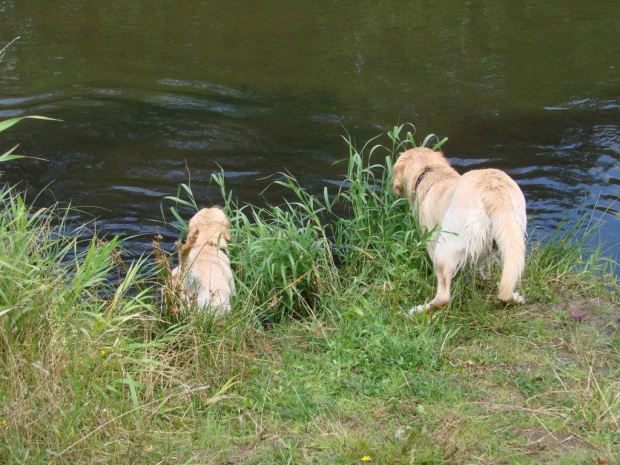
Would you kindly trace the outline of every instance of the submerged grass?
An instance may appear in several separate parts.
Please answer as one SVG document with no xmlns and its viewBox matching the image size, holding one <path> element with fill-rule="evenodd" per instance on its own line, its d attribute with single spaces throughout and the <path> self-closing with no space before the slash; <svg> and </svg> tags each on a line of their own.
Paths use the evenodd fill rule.
<svg viewBox="0 0 620 465">
<path fill-rule="evenodd" d="M 220 174 L 213 179 L 222 187 L 222 202 L 235 231 L 230 256 L 236 273 L 238 293 L 231 316 L 218 320 L 194 313 L 181 320 L 162 303 L 151 260 L 122 263 L 122 239 L 98 240 L 85 226 L 75 227 L 61 207 L 33 211 L 18 192 L 6 188 L 0 195 L 0 463 L 338 463 L 458 463 L 613 463 L 620 460 L 620 358 L 618 284 L 598 252 L 586 253 L 587 236 L 594 230 L 586 221 L 531 246 L 522 287 L 530 303 L 521 307 L 505 307 L 494 301 L 495 286 L 467 271 L 457 275 L 452 304 L 438 312 L 407 319 L 405 309 L 433 295 L 434 279 L 424 251 L 427 237 L 419 228 L 404 201 L 395 199 L 387 186 L 394 154 L 415 140 L 405 125 L 392 130 L 382 146 L 376 139 L 358 150 L 349 138 L 348 173 L 339 190 L 311 196 L 291 176 L 279 175 L 275 182 L 289 191 L 288 200 L 277 206 L 236 205 Z M 165 202 L 182 221 L 178 199 L 191 209 L 197 207 L 188 185 Z M 158 250 L 160 268 L 170 268 L 164 252 Z M 119 284 L 111 284 L 110 275 L 121 276 Z"/>
</svg>

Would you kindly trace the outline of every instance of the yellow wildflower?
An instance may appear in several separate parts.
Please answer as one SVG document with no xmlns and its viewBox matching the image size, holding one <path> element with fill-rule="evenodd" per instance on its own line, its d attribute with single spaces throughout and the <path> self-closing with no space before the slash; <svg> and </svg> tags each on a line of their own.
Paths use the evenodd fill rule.
<svg viewBox="0 0 620 465">
<path fill-rule="evenodd" d="M 370 456 L 366 455 L 365 457 L 364 455 L 361 459 L 362 462 L 370 462 L 372 460 Z"/>
<path fill-rule="evenodd" d="M 100 354 L 101 356 L 105 356 L 107 352 L 105 351 L 107 350 L 102 349 L 101 351 L 100 349 Z"/>
<path fill-rule="evenodd" d="M 6 419 L 2 419 L 0 422 L 1 425 L 3 426 L 7 426 L 8 422 Z"/>
</svg>

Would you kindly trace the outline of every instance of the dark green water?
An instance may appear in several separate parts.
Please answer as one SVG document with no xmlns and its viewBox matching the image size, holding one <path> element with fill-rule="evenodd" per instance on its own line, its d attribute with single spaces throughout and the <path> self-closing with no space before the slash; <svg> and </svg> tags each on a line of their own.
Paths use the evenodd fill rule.
<svg viewBox="0 0 620 465">
<path fill-rule="evenodd" d="M 450 138 L 444 150 L 459 170 L 493 166 L 509 171 L 525 191 L 533 230 L 547 231 L 574 206 L 596 207 L 607 224 L 601 232 L 610 246 L 620 243 L 620 1 L 359 1 L 271 2 L 159 1 L 82 1 L 0 0 L 0 47 L 19 36 L 0 63 L 0 120 L 17 115 L 38 114 L 63 119 L 63 123 L 24 122 L 1 135 L 0 151 L 20 141 L 22 152 L 48 161 L 22 161 L 5 166 L 7 180 L 22 180 L 35 191 L 54 181 L 41 201 L 72 201 L 100 217 L 99 227 L 103 232 L 142 236 L 131 241 L 135 254 L 147 250 L 153 234 L 160 229 L 171 240 L 173 233 L 151 221 L 160 219 L 159 201 L 187 179 L 186 165 L 191 171 L 193 188 L 205 205 L 218 200 L 216 189 L 208 187 L 209 175 L 221 166 L 226 172 L 229 185 L 242 201 L 262 202 L 259 194 L 269 182 L 263 177 L 287 169 L 313 192 L 340 180 L 345 166 L 331 164 L 346 157 L 347 149 L 340 136 L 346 131 L 361 142 L 402 122 L 414 122 L 421 137 L 430 132 Z M 279 191 L 267 191 L 266 200 L 278 201 Z"/>
</svg>

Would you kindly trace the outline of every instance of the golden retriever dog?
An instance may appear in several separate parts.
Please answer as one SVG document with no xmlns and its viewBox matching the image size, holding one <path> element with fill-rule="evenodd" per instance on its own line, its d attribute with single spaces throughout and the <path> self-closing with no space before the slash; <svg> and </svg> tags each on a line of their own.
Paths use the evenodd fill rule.
<svg viewBox="0 0 620 465">
<path fill-rule="evenodd" d="M 176 289 L 179 289 L 187 302 L 195 302 L 200 309 L 208 309 L 217 314 L 224 314 L 230 312 L 230 297 L 235 295 L 235 285 L 227 250 L 228 245 L 232 240 L 229 220 L 221 208 L 215 207 L 202 209 L 190 219 L 186 241 L 179 249 L 179 266 L 172 270 L 172 281 Z"/>
<path fill-rule="evenodd" d="M 451 281 L 456 272 L 466 263 L 481 264 L 496 248 L 501 259 L 502 271 L 498 295 L 503 302 L 525 303 L 524 298 L 515 292 L 515 287 L 520 279 L 525 263 L 526 206 L 523 194 L 516 182 L 503 172 L 496 169 L 472 170 L 460 176 L 450 165 L 441 152 L 422 147 L 404 151 L 393 166 L 392 189 L 397 197 L 406 197 L 422 226 L 429 230 L 437 229 L 437 234 L 427 243 L 427 250 L 431 259 L 438 282 L 436 295 L 429 303 L 415 306 L 409 311 L 409 315 L 443 306 L 449 302 Z"/>
</svg>

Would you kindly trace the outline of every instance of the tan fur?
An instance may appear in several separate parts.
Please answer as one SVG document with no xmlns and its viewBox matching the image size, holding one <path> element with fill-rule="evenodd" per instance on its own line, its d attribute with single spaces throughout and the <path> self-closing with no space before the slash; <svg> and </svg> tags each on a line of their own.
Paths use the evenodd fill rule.
<svg viewBox="0 0 620 465">
<path fill-rule="evenodd" d="M 523 303 L 525 299 L 513 291 L 521 276 L 525 262 L 526 209 L 524 196 L 516 183 L 505 173 L 495 169 L 473 170 L 461 176 L 451 167 L 442 153 L 421 146 L 402 153 L 393 168 L 392 188 L 396 196 L 407 197 L 414 213 L 418 215 L 420 223 L 428 230 L 436 229 L 439 233 L 426 245 L 438 280 L 437 294 L 428 304 L 414 306 L 409 314 L 445 305 L 450 299 L 450 287 L 452 276 L 467 262 L 479 263 L 492 253 L 493 243 L 497 244 L 502 264 L 502 274 L 498 295 L 501 301 Z"/>
<path fill-rule="evenodd" d="M 230 296 L 235 295 L 235 285 L 229 259 L 226 252 L 228 245 L 232 240 L 229 220 L 219 206 L 207 209 L 202 209 L 190 219 L 186 242 L 179 249 L 179 266 L 172 270 L 172 276 L 173 284 L 180 288 L 183 295 L 188 302 L 196 302 L 199 308 L 203 309 L 208 308 L 217 313 L 223 314 L 230 311 Z"/>
</svg>

